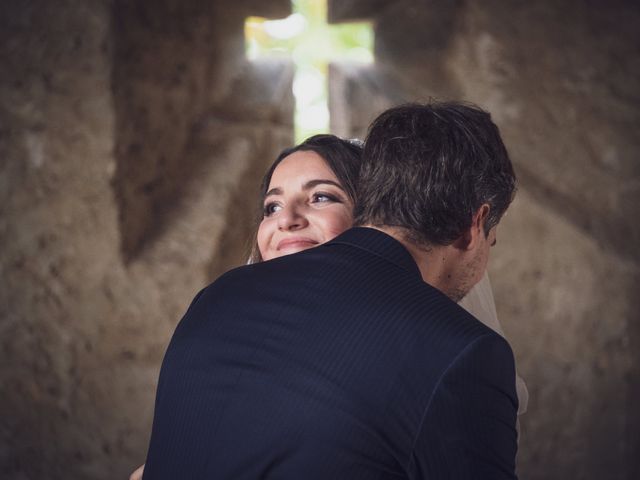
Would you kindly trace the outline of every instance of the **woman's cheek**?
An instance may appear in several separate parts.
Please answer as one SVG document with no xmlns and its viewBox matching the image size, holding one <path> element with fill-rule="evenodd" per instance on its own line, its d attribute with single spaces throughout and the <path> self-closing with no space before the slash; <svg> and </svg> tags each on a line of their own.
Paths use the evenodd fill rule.
<svg viewBox="0 0 640 480">
<path fill-rule="evenodd" d="M 270 259 L 271 255 L 269 244 L 272 234 L 270 226 L 268 219 L 264 219 L 260 224 L 258 228 L 257 236 L 257 240 L 258 248 L 264 261 Z"/>
<path fill-rule="evenodd" d="M 353 218 L 350 212 L 344 211 L 335 216 L 335 214 L 330 218 L 327 230 L 327 236 L 326 241 L 330 240 L 334 238 L 342 233 L 352 227 L 353 222 Z"/>
</svg>

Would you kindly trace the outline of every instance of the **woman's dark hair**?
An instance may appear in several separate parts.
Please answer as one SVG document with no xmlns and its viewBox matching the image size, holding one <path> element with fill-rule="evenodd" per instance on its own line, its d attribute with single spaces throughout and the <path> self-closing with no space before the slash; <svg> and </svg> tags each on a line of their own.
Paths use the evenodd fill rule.
<svg viewBox="0 0 640 480">
<path fill-rule="evenodd" d="M 260 188 L 260 206 L 255 225 L 250 256 L 250 264 L 262 261 L 257 242 L 257 229 L 262 220 L 263 204 L 273 174 L 278 165 L 288 156 L 299 151 L 312 151 L 320 156 L 335 175 L 351 201 L 355 204 L 356 194 L 356 185 L 358 177 L 362 152 L 362 142 L 355 140 L 345 140 L 330 134 L 319 134 L 308 138 L 296 146 L 284 149 L 279 155 L 264 175 Z"/>
<path fill-rule="evenodd" d="M 423 245 L 449 245 L 470 227 L 474 213 L 485 203 L 491 208 L 485 223 L 485 234 L 498 223 L 514 197 L 516 180 L 512 165 L 497 128 L 488 113 L 473 105 L 453 102 L 435 102 L 428 104 L 406 104 L 386 110 L 370 126 L 364 148 L 354 212 L 354 225 L 395 226 L 405 229 L 408 239 Z"/>
</svg>

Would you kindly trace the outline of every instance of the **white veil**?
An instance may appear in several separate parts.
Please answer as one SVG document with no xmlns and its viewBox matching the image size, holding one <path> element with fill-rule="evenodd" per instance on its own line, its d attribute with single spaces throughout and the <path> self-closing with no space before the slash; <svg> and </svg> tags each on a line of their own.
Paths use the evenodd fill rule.
<svg viewBox="0 0 640 480">
<path fill-rule="evenodd" d="M 459 303 L 459 304 L 483 323 L 504 337 L 505 336 L 497 316 L 495 304 L 491 286 L 486 270 L 483 278 L 479 281 Z M 516 372 L 516 390 L 519 402 L 518 415 L 525 413 L 527 409 L 528 399 L 528 391 L 524 381 Z"/>
</svg>

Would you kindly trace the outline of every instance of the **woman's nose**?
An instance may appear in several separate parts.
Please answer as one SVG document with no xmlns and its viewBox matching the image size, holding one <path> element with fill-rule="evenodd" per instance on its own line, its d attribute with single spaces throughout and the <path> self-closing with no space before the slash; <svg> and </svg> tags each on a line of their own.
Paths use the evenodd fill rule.
<svg viewBox="0 0 640 480">
<path fill-rule="evenodd" d="M 280 231 L 293 230 L 297 230 L 306 227 L 308 224 L 307 219 L 297 206 L 285 206 L 278 216 L 278 227 Z"/>
</svg>

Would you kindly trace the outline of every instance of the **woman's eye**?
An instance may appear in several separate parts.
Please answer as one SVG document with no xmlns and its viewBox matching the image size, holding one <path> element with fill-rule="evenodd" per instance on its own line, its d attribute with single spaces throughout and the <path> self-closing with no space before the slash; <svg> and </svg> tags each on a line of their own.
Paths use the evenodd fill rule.
<svg viewBox="0 0 640 480">
<path fill-rule="evenodd" d="M 335 202 L 338 202 L 339 200 L 336 196 L 324 193 L 315 193 L 313 196 L 313 203 Z"/>
<path fill-rule="evenodd" d="M 266 218 L 272 214 L 277 212 L 278 211 L 282 208 L 278 203 L 274 202 L 269 202 L 271 203 L 266 204 L 263 209 L 263 214 Z"/>
</svg>

